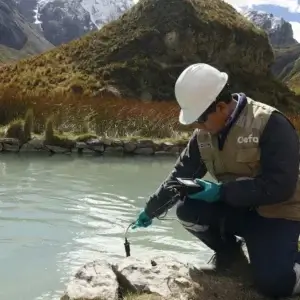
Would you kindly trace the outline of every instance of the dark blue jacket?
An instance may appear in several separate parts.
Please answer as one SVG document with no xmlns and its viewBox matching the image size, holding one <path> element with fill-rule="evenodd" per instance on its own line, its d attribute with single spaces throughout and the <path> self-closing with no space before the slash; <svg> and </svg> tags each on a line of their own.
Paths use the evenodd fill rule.
<svg viewBox="0 0 300 300">
<path fill-rule="evenodd" d="M 274 112 L 271 116 L 260 138 L 259 144 L 261 151 L 261 174 L 254 180 L 233 181 L 223 185 L 221 189 L 221 200 L 233 206 L 253 207 L 263 205 L 273 204 L 286 201 L 293 193 L 297 184 L 299 168 L 299 138 L 295 129 L 286 117 L 280 113 Z M 197 138 L 195 132 L 191 137 L 186 148 L 183 151 L 177 160 L 173 169 L 169 175 L 154 194 L 150 198 L 146 205 L 146 213 L 151 216 L 157 216 L 163 213 L 175 204 L 165 205 L 169 200 L 173 198 L 174 192 L 169 188 L 176 177 L 195 178 L 202 178 L 207 172 L 206 168 L 201 158 L 197 143 Z M 232 123 L 234 123 L 239 114 L 244 108 L 246 101 L 243 101 L 236 116 L 228 126 L 223 131 L 219 136 L 219 148 L 221 150 Z M 244 98 L 246 95 L 241 94 Z M 275 197 L 269 195 L 277 195 Z"/>
</svg>

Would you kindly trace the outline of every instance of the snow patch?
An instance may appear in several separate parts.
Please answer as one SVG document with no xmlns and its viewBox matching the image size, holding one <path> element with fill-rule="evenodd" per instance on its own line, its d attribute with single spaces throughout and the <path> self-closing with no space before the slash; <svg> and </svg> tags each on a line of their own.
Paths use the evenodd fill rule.
<svg viewBox="0 0 300 300">
<path fill-rule="evenodd" d="M 100 28 L 106 23 L 116 19 L 133 5 L 135 4 L 135 0 L 120 0 L 116 1 L 112 0 L 82 0 L 81 4 L 90 14 L 91 19 L 94 24 L 99 28 Z"/>
<path fill-rule="evenodd" d="M 261 27 L 268 22 L 268 24 L 271 24 L 269 28 L 269 30 L 276 30 L 276 29 L 281 27 L 284 23 L 286 23 L 284 19 L 282 18 L 276 17 L 271 14 L 264 11 L 255 11 L 248 9 L 243 9 L 245 10 L 241 10 L 241 12 L 246 18 L 251 20 L 256 24 Z"/>
<path fill-rule="evenodd" d="M 64 7 L 64 11 L 71 17 L 75 15 L 79 20 L 83 20 L 86 12 L 89 12 L 92 23 L 98 28 L 100 28 L 106 23 L 116 19 L 133 5 L 137 3 L 140 0 L 60 0 Z M 54 0 L 38 0 L 37 8 L 35 12 L 36 16 L 35 24 L 40 24 L 38 12 L 47 4 L 56 1 Z"/>
</svg>

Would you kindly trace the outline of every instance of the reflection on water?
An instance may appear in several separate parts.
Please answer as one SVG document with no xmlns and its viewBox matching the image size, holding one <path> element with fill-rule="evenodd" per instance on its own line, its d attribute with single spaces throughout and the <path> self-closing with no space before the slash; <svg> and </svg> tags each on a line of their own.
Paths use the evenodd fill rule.
<svg viewBox="0 0 300 300">
<path fill-rule="evenodd" d="M 0 283 L 0 299 L 21 300 L 41 299 L 46 300 L 59 299 L 68 280 L 80 266 L 91 260 L 109 258 L 111 261 L 125 256 L 124 247 L 124 232 L 130 222 L 134 220 L 150 194 L 154 191 L 170 171 L 175 161 L 175 158 L 112 158 L 108 157 L 74 158 L 65 156 L 27 155 L 1 155 L 0 164 Z M 161 254 L 162 253 L 179 257 L 183 260 L 205 262 L 212 253 L 183 229 L 177 221 L 163 221 L 155 220 L 151 227 L 130 232 L 131 255 L 138 257 Z M 169 216 L 174 216 L 174 212 L 170 211 Z"/>
</svg>

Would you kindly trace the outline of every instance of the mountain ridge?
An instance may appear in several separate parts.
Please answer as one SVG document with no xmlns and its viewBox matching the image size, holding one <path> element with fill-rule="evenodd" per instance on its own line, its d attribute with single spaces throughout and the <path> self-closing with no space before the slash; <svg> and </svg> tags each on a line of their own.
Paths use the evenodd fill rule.
<svg viewBox="0 0 300 300">
<path fill-rule="evenodd" d="M 75 39 L 79 38 L 89 32 L 97 30 L 107 23 L 116 19 L 126 11 L 134 4 L 135 0 L 120 0 L 116 1 L 108 0 L 30 0 L 25 2 L 24 0 L 14 0 L 22 14 L 26 17 L 27 21 L 32 23 L 39 27 L 45 38 L 53 44 L 57 46 Z"/>
<path fill-rule="evenodd" d="M 30 23 L 26 22 L 25 18 L 19 12 L 15 3 L 11 0 L 0 0 L 0 29 L 1 33 L 0 40 L 0 62 L 5 62 L 14 60 L 37 54 L 53 48 L 53 45 L 42 36 Z"/>
<path fill-rule="evenodd" d="M 260 11 L 254 10 L 248 8 L 240 11 L 240 13 L 244 15 L 247 19 L 251 21 L 267 33 L 270 40 L 271 45 L 275 47 L 280 47 L 285 46 L 294 45 L 298 43 L 294 38 L 294 33 L 291 24 L 281 17 L 276 17 L 272 14 L 264 11 Z"/>
<path fill-rule="evenodd" d="M 228 4 L 219 0 L 213 0 L 208 3 L 203 0 L 141 0 L 118 19 L 107 24 L 97 31 L 89 33 L 83 37 L 60 46 L 43 55 L 25 60 L 11 66 L 6 66 L 3 70 L 6 74 L 5 79 L 0 73 L 0 78 L 6 88 L 18 84 L 20 93 L 29 93 L 33 91 L 46 94 L 50 91 L 68 93 L 78 93 L 91 96 L 111 87 L 119 91 L 122 97 L 152 100 L 174 100 L 173 86 L 177 77 L 186 66 L 192 63 L 201 61 L 209 63 L 231 74 L 231 81 L 235 90 L 242 90 L 258 100 L 280 105 L 288 106 L 294 98 L 294 94 L 272 76 L 270 68 L 274 60 L 274 55 L 265 32 L 247 20 Z M 25 75 L 33 80 L 24 80 Z M 175 25 L 174 20 L 179 20 Z"/>
</svg>

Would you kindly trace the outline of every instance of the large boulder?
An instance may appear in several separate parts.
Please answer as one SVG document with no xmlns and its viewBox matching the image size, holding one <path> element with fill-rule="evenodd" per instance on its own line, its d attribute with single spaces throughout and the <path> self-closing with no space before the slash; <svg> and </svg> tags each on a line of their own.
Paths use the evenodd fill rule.
<svg viewBox="0 0 300 300">
<path fill-rule="evenodd" d="M 78 270 L 73 279 L 67 287 L 66 294 L 61 298 L 62 300 L 81 299 L 97 299 L 118 300 L 118 290 L 119 286 L 118 284 L 116 275 L 113 271 L 111 265 L 103 261 L 97 261 L 95 262 L 88 263 Z"/>
<path fill-rule="evenodd" d="M 274 56 L 266 33 L 236 11 L 231 5 L 221 0 L 141 0 L 118 19 L 102 27 L 99 31 L 88 34 L 80 39 L 61 46 L 46 54 L 23 61 L 13 66 L 5 66 L 0 75 L 0 81 L 6 86 L 16 86 L 17 90 L 26 94 L 36 91 L 47 94 L 56 90 L 74 92 L 74 86 L 81 88 L 75 89 L 87 95 L 96 95 L 108 85 L 117 88 L 121 96 L 142 99 L 146 98 L 152 100 L 174 100 L 174 85 L 177 78 L 184 68 L 193 63 L 202 62 L 211 64 L 229 73 L 232 86 L 234 91 L 242 91 L 257 100 L 275 105 L 279 107 L 285 107 L 297 100 L 287 87 L 273 78 L 270 68 L 274 60 Z"/>
<path fill-rule="evenodd" d="M 204 272 L 194 266 L 169 257 L 162 256 L 154 258 L 136 259 L 130 256 L 112 264 L 100 260 L 89 263 L 79 269 L 75 276 L 67 286 L 65 293 L 60 300 L 93 300 L 97 299 L 106 300 L 128 299 L 133 300 L 159 300 L 163 299 L 174 300 L 189 300 L 187 299 L 198 300 L 233 299 L 254 300 L 261 300 L 266 299 L 251 288 L 249 283 L 242 282 L 239 277 L 230 277 L 222 276 L 211 273 Z"/>
</svg>

